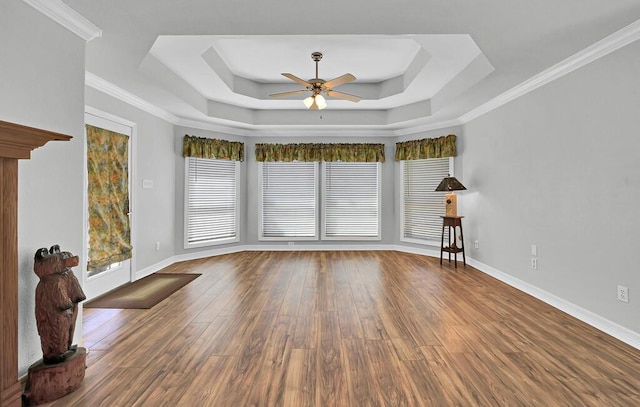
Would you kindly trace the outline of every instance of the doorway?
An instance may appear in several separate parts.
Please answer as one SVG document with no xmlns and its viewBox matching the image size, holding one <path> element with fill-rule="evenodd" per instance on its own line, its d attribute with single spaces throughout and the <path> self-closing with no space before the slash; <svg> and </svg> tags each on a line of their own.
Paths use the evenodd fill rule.
<svg viewBox="0 0 640 407">
<path fill-rule="evenodd" d="M 88 249 L 85 255 L 86 263 L 86 273 L 84 277 L 84 291 L 88 300 L 92 299 L 134 280 L 132 264 L 133 248 L 133 214 L 131 210 L 133 201 L 131 183 L 133 175 L 132 166 L 132 151 L 135 123 L 101 112 L 88 110 L 85 115 L 86 133 L 85 153 L 86 193 L 87 197 L 85 214 L 86 224 L 85 233 Z"/>
</svg>

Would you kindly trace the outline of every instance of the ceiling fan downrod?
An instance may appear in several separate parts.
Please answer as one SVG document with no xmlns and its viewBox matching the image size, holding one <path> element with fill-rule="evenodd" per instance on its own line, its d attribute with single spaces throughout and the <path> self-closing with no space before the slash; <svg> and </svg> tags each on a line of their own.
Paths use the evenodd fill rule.
<svg viewBox="0 0 640 407">
<path fill-rule="evenodd" d="M 311 55 L 313 61 L 315 61 L 315 78 L 313 79 L 318 79 L 319 77 L 318 64 L 321 59 L 322 59 L 323 55 L 321 52 L 313 52 Z"/>
</svg>

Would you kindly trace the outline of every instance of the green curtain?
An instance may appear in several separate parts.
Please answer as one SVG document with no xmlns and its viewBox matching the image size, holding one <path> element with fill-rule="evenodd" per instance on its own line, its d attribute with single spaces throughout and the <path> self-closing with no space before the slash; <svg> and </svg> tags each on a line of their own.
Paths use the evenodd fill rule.
<svg viewBox="0 0 640 407">
<path fill-rule="evenodd" d="M 132 247 L 130 240 L 128 177 L 128 136 L 107 130 L 87 125 L 88 193 L 89 219 L 89 252 L 88 271 L 104 267 L 117 262 L 132 258 Z"/>
<path fill-rule="evenodd" d="M 197 137 L 185 135 L 183 143 L 183 156 L 186 157 L 207 158 L 222 159 L 236 161 L 244 161 L 244 143 L 240 142 L 235 142 L 224 140 Z"/>
<path fill-rule="evenodd" d="M 448 135 L 433 139 L 423 139 L 396 143 L 395 161 L 436 158 L 456 157 L 456 135 Z"/>
<path fill-rule="evenodd" d="M 255 149 L 256 161 L 261 162 L 270 161 L 293 162 L 291 161 L 308 162 L 385 162 L 384 144 L 358 143 L 338 143 L 334 144 L 312 143 L 305 143 L 303 144 L 256 144 Z"/>
</svg>

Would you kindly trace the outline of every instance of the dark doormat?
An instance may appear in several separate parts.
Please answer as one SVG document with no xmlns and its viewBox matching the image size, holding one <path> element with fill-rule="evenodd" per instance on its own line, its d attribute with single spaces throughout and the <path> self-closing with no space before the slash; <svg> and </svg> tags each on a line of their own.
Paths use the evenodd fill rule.
<svg viewBox="0 0 640 407">
<path fill-rule="evenodd" d="M 133 309 L 149 309 L 169 296 L 202 274 L 184 274 L 162 273 L 155 273 L 136 281 L 125 285 L 83 304 L 84 308 L 110 308 Z"/>
</svg>

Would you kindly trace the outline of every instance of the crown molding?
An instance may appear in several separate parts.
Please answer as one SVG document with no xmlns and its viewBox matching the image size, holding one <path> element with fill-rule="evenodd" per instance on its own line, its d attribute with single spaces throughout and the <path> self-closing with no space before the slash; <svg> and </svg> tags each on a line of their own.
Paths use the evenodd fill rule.
<svg viewBox="0 0 640 407">
<path fill-rule="evenodd" d="M 231 126 L 221 125 L 221 124 L 188 119 L 178 118 L 178 120 L 172 124 L 175 125 L 194 129 L 210 131 L 227 134 L 241 136 L 250 136 L 254 133 L 249 129 Z"/>
<path fill-rule="evenodd" d="M 391 137 L 456 126 L 464 124 L 458 120 L 454 120 L 396 130 L 373 128 L 369 129 L 363 128 L 349 128 L 337 126 L 328 126 L 320 129 L 307 126 L 300 126 L 281 128 L 274 127 L 270 128 L 244 128 L 197 120 L 180 118 L 146 101 L 86 70 L 85 75 L 85 85 L 140 109 L 174 125 L 184 127 L 246 137 L 293 137 L 302 135 L 307 136 L 338 137 Z"/>
<path fill-rule="evenodd" d="M 60 0 L 22 0 L 26 3 L 86 41 L 102 36 L 102 30 L 77 12 L 72 8 L 67 5 Z"/>
<path fill-rule="evenodd" d="M 459 117 L 460 122 L 466 123 L 479 117 L 544 85 L 549 83 L 615 51 L 639 39 L 640 39 L 640 19 L 636 21 L 560 62 L 494 98 Z"/>
<path fill-rule="evenodd" d="M 327 136 L 398 137 L 428 131 L 463 125 L 542 86 L 562 77 L 639 39 L 640 39 L 640 19 L 636 21 L 516 86 L 483 104 L 454 119 L 434 123 L 394 129 L 362 128 L 330 126 L 319 129 L 302 126 L 278 128 L 240 127 L 178 117 L 89 72 L 86 72 L 86 85 L 134 106 L 175 125 L 242 136 L 276 137 L 281 136 L 291 137 L 299 135 L 303 132 L 305 136 L 312 135 Z M 29 3 L 47 3 L 44 1 L 22 0 Z"/>
<path fill-rule="evenodd" d="M 162 109 L 107 81 L 92 73 L 85 71 L 85 85 L 95 89 L 133 106 L 173 124 L 177 124 L 179 120 L 178 117 Z"/>
<path fill-rule="evenodd" d="M 459 119 L 450 120 L 428 124 L 409 127 L 404 128 L 395 130 L 394 133 L 395 136 L 402 136 L 429 131 L 435 130 L 439 130 L 445 128 L 460 126 L 465 123 Z"/>
<path fill-rule="evenodd" d="M 320 128 L 307 126 L 288 126 L 285 128 L 269 128 L 271 129 L 258 128 L 251 133 L 251 136 L 260 137 L 294 137 L 301 136 L 308 137 L 312 136 L 319 137 L 387 137 L 393 136 L 392 130 L 373 128 L 368 129 L 355 126 L 346 127 L 336 126 L 324 126 Z"/>
</svg>

